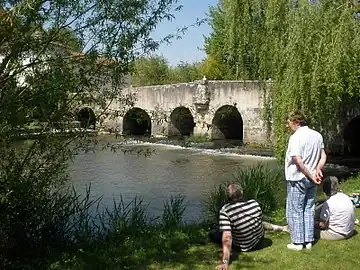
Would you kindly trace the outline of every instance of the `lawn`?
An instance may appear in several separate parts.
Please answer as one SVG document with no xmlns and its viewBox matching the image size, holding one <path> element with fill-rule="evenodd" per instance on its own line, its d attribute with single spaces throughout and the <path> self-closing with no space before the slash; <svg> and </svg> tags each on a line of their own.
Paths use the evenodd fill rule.
<svg viewBox="0 0 360 270">
<path fill-rule="evenodd" d="M 233 254 L 230 269 L 306 269 L 360 269 L 360 259 L 358 253 L 360 249 L 360 236 L 356 235 L 349 240 L 341 241 L 328 241 L 320 240 L 314 245 L 312 250 L 294 251 L 287 250 L 286 246 L 289 242 L 289 234 L 284 232 L 281 233 L 267 232 L 266 236 L 269 246 L 261 250 L 247 253 L 237 254 Z M 199 269 L 214 269 L 220 260 L 221 254 L 221 247 L 208 243 L 205 245 L 194 245 L 189 248 L 182 262 L 155 262 L 149 265 L 148 269 L 174 269 L 178 270 Z M 349 194 L 360 189 L 360 180 L 355 178 L 349 180 L 341 185 L 341 189 L 345 192 Z M 356 217 L 360 219 L 360 209 L 356 209 Z M 360 232 L 360 227 L 356 226 L 356 230 Z"/>
<path fill-rule="evenodd" d="M 104 241 L 67 253 L 49 263 L 46 269 L 147 269 L 151 270 L 160 269 L 188 270 L 193 269 L 214 269 L 221 259 L 221 247 L 208 242 L 206 229 L 197 226 L 188 226 L 180 229 L 165 231 L 164 230 L 143 232 L 136 236 L 119 239 L 118 237 Z M 360 238 L 359 234 L 346 241 L 327 241 L 321 240 L 316 243 L 311 250 L 293 251 L 287 250 L 286 246 L 289 242 L 289 234 L 285 232 L 266 232 L 266 238 L 267 246 L 261 250 L 247 253 L 233 253 L 231 262 L 230 269 L 328 269 L 360 269 L 360 261 L 358 253 L 360 249 Z M 342 190 L 349 194 L 360 189 L 360 179 L 353 178 L 341 185 Z M 356 209 L 357 218 L 360 218 L 360 209 Z M 360 226 L 355 228 L 360 232 Z"/>
</svg>

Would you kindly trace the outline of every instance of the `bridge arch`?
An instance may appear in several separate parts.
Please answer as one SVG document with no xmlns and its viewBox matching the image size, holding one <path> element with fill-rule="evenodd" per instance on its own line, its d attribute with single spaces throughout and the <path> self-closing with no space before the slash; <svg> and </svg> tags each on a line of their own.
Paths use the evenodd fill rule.
<svg viewBox="0 0 360 270">
<path fill-rule="evenodd" d="M 359 138 L 360 130 L 360 115 L 351 119 L 350 121 L 345 127 L 343 135 L 343 138 L 345 142 L 346 148 L 346 154 L 348 154 L 352 156 L 360 157 L 360 142 Z"/>
<path fill-rule="evenodd" d="M 172 111 L 170 115 L 170 119 L 168 135 L 171 136 L 188 136 L 192 134 L 195 126 L 195 124 L 193 116 L 189 108 L 182 106 L 178 106 L 180 107 L 177 107 Z"/>
<path fill-rule="evenodd" d="M 135 107 L 131 109 L 125 114 L 125 115 L 123 119 L 123 134 L 126 135 L 145 135 L 150 136 L 151 134 L 151 119 L 147 112 L 141 108 Z"/>
<path fill-rule="evenodd" d="M 216 111 L 212 121 L 212 127 L 211 138 L 215 140 L 218 139 L 226 139 L 239 140 L 243 140 L 243 121 L 242 117 L 240 113 L 236 107 L 231 105 L 223 105 Z"/>
<path fill-rule="evenodd" d="M 80 127 L 83 128 L 95 129 L 96 123 L 96 117 L 94 112 L 91 108 L 87 107 L 85 107 L 78 110 L 77 115 L 77 121 L 81 122 L 80 123 Z"/>
</svg>

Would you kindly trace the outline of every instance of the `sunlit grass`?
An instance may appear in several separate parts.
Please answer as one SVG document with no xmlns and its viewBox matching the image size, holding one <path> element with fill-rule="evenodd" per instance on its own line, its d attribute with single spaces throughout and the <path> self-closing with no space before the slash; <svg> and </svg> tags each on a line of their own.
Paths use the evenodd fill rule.
<svg viewBox="0 0 360 270">
<path fill-rule="evenodd" d="M 201 270 L 212 269 L 220 262 L 221 254 L 221 247 L 208 241 L 207 236 L 207 227 L 201 224 L 189 225 L 177 223 L 174 227 L 159 226 L 161 218 L 157 225 L 149 226 L 139 235 L 128 233 L 126 239 L 121 235 L 115 234 L 113 238 L 88 245 L 69 253 L 65 253 L 48 264 L 47 269 L 151 269 L 180 270 L 197 269 Z M 262 250 L 239 254 L 235 252 L 232 255 L 232 261 L 230 269 L 332 269 L 356 269 L 360 267 L 360 262 L 358 258 L 358 250 L 360 250 L 360 238 L 358 234 L 349 240 L 332 242 L 321 240 L 315 244 L 311 251 L 305 250 L 299 252 L 287 250 L 286 245 L 290 240 L 288 233 L 281 233 L 267 232 L 266 237 L 269 245 Z M 340 185 L 343 191 L 349 193 L 360 188 L 360 178 L 355 177 Z M 173 208 L 182 212 L 183 199 L 179 197 L 170 199 L 167 203 L 167 207 L 177 206 Z M 272 214 L 272 218 L 282 221 L 284 213 L 280 208 Z M 169 214 L 170 222 L 178 221 L 178 213 Z M 356 209 L 356 215 L 360 218 L 360 209 Z M 169 213 L 173 210 L 168 209 Z"/>
</svg>

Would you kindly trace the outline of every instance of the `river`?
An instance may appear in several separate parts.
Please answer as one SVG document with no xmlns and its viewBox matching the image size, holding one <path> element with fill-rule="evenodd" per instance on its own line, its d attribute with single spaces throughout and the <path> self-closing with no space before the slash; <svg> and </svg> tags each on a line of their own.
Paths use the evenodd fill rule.
<svg viewBox="0 0 360 270">
<path fill-rule="evenodd" d="M 155 151 L 149 156 L 145 156 L 134 153 L 125 153 L 120 150 L 115 152 L 107 150 L 78 154 L 70 169 L 70 174 L 74 187 L 80 194 L 84 194 L 86 187 L 91 184 L 91 199 L 103 197 L 100 203 L 100 208 L 113 206 L 113 199 L 119 201 L 121 195 L 126 203 L 137 195 L 143 198 L 145 202 L 149 203 L 148 214 L 157 216 L 161 214 L 163 207 L 163 201 L 171 195 L 180 194 L 185 196 L 187 208 L 184 218 L 185 221 L 199 220 L 203 212 L 203 202 L 209 192 L 215 185 L 232 178 L 232 174 L 237 167 L 244 167 L 260 163 L 264 163 L 271 167 L 276 165 L 275 158 L 242 155 L 210 149 L 200 149 L 152 143 L 145 143 L 134 142 L 128 144 L 127 148 L 135 147 Z M 118 142 L 113 138 L 101 139 L 102 144 L 107 143 L 114 144 Z"/>
</svg>

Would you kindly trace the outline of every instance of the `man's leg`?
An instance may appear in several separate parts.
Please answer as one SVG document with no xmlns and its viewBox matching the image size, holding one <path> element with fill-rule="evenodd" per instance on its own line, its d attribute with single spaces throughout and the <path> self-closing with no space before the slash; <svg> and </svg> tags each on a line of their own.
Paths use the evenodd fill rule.
<svg viewBox="0 0 360 270">
<path fill-rule="evenodd" d="M 265 230 L 274 231 L 284 231 L 286 230 L 286 226 L 281 226 L 277 225 L 264 221 L 262 223 Z"/>
<path fill-rule="evenodd" d="M 304 204 L 306 193 L 306 189 L 304 179 L 299 181 L 288 181 L 286 209 L 288 225 L 290 230 L 291 240 L 293 244 L 302 244 L 305 242 L 304 235 Z"/>
<path fill-rule="evenodd" d="M 314 240 L 314 227 L 315 223 L 314 216 L 315 206 L 316 188 L 315 184 L 311 183 L 308 179 L 304 180 L 306 181 L 308 187 L 306 193 L 304 204 L 304 239 L 306 243 L 312 243 Z"/>
</svg>

